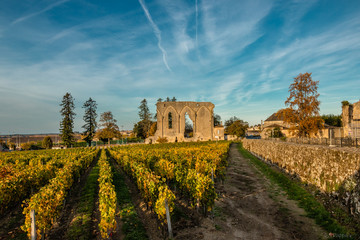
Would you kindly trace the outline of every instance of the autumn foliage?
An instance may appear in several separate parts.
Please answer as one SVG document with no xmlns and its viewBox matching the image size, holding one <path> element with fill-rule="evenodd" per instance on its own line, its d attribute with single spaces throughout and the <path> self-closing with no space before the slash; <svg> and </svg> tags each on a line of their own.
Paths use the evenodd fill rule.
<svg viewBox="0 0 360 240">
<path fill-rule="evenodd" d="M 318 100 L 319 94 L 317 91 L 318 87 L 319 81 L 313 81 L 311 77 L 311 73 L 307 73 L 301 74 L 294 78 L 294 82 L 290 85 L 289 90 L 290 95 L 285 102 L 285 105 L 289 107 L 281 110 L 277 113 L 284 121 L 290 125 L 290 130 L 295 134 L 300 137 L 309 137 L 310 135 L 317 134 L 320 129 L 323 128 L 324 123 L 322 119 L 319 114 L 319 109 L 320 101 Z"/>
</svg>

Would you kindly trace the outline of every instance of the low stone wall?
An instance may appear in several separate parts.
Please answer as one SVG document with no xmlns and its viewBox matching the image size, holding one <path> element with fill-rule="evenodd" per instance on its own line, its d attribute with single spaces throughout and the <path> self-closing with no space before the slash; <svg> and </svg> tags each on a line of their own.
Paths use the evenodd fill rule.
<svg viewBox="0 0 360 240">
<path fill-rule="evenodd" d="M 350 213 L 360 215 L 360 150 L 352 148 L 332 148 L 324 146 L 319 146 L 305 145 L 283 142 L 277 142 L 264 140 L 242 139 L 243 147 L 254 154 L 259 156 L 272 163 L 276 164 L 290 174 L 295 174 L 305 183 L 314 185 L 323 192 L 335 197 L 348 207 Z"/>
</svg>

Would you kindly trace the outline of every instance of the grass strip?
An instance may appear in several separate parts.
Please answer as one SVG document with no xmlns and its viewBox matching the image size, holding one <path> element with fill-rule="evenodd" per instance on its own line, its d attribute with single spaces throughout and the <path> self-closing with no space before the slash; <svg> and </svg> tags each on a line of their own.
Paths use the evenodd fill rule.
<svg viewBox="0 0 360 240">
<path fill-rule="evenodd" d="M 282 173 L 271 168 L 264 162 L 260 160 L 245 149 L 243 148 L 241 142 L 238 146 L 239 151 L 244 157 L 249 159 L 254 166 L 258 169 L 268 178 L 273 182 L 280 186 L 287 194 L 289 199 L 297 200 L 299 206 L 306 211 L 308 217 L 313 218 L 317 224 L 330 233 L 334 233 L 332 239 L 342 238 L 340 239 L 354 239 L 349 231 L 348 232 L 333 219 L 330 214 L 321 203 L 319 203 L 313 195 L 308 192 L 298 183 L 293 181 L 289 177 Z"/>
<path fill-rule="evenodd" d="M 129 190 L 125 182 L 124 176 L 115 168 L 113 168 L 113 184 L 115 185 L 115 189 L 118 203 L 120 211 L 120 217 L 123 223 L 122 227 L 122 231 L 125 235 L 124 240 L 144 240 L 148 238 L 145 228 L 142 222 L 141 222 L 133 204 Z"/>
<path fill-rule="evenodd" d="M 84 187 L 81 192 L 81 197 L 78 203 L 77 212 L 75 217 L 70 224 L 66 234 L 66 239 L 83 240 L 91 239 L 91 218 L 95 208 L 95 203 L 98 185 L 99 167 L 98 163 L 92 168 L 92 169 L 88 176 Z"/>
</svg>

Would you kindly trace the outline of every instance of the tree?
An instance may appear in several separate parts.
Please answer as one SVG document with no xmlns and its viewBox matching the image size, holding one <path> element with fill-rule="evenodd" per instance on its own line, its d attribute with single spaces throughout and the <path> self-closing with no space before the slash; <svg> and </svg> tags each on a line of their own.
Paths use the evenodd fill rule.
<svg viewBox="0 0 360 240">
<path fill-rule="evenodd" d="M 336 115 L 330 114 L 328 115 L 322 115 L 321 117 L 323 120 L 325 124 L 336 127 L 341 127 L 342 125 L 342 120 L 341 115 Z"/>
<path fill-rule="evenodd" d="M 238 119 L 238 120 L 233 121 L 225 130 L 226 133 L 230 135 L 235 135 L 239 137 L 244 137 L 247 129 L 248 127 L 248 123 L 243 121 L 243 120 Z"/>
<path fill-rule="evenodd" d="M 307 73 L 303 74 L 300 73 L 297 77 L 294 78 L 294 82 L 290 85 L 289 89 L 290 95 L 285 102 L 285 105 L 289 107 L 278 112 L 280 114 L 283 116 L 284 122 L 290 124 L 290 130 L 297 133 L 298 137 L 307 137 L 311 134 L 318 134 L 319 129 L 323 128 L 323 121 L 319 115 L 319 109 L 320 102 L 318 99 L 319 95 L 317 91 L 319 81 L 313 81 L 311 77 L 311 73 Z"/>
<path fill-rule="evenodd" d="M 166 102 L 170 102 L 170 98 L 168 96 L 166 99 Z"/>
<path fill-rule="evenodd" d="M 343 107 L 345 106 L 349 106 L 350 105 L 349 101 L 345 100 L 341 102 Z"/>
<path fill-rule="evenodd" d="M 140 111 L 139 112 L 140 121 L 134 125 L 134 129 L 133 130 L 137 137 L 145 138 L 151 135 L 149 133 L 151 126 L 153 122 L 151 120 L 151 114 L 149 108 L 148 108 L 146 99 L 145 99 L 141 101 L 141 105 L 139 107 Z"/>
<path fill-rule="evenodd" d="M 42 142 L 40 141 L 41 142 L 29 141 L 31 142 L 24 143 L 23 142 L 20 146 L 22 150 L 37 150 L 42 149 L 41 144 L 42 146 Z"/>
<path fill-rule="evenodd" d="M 97 137 L 103 141 L 107 141 L 106 140 L 110 143 L 110 139 L 117 138 L 121 137 L 120 136 L 120 133 L 119 128 L 116 123 L 117 122 L 116 119 L 115 120 L 111 111 L 109 111 L 101 114 L 100 119 L 100 126 L 104 128 L 102 129 L 100 129 L 97 134 Z"/>
<path fill-rule="evenodd" d="M 11 147 L 9 146 L 10 144 L 9 145 L 10 141 L 8 143 L 4 142 L 6 141 L 0 140 L 0 145 L 5 149 L 7 149 Z"/>
<path fill-rule="evenodd" d="M 95 134 L 97 126 L 96 117 L 97 119 L 97 112 L 96 114 L 97 105 L 96 101 L 95 101 L 90 98 L 84 103 L 83 108 L 85 108 L 85 114 L 83 117 L 84 122 L 85 120 L 85 124 L 81 127 L 85 129 L 85 130 L 83 134 L 84 135 L 84 139 L 87 143 L 89 147 L 90 146 Z"/>
<path fill-rule="evenodd" d="M 171 102 L 176 102 L 177 99 L 174 97 L 171 99 Z"/>
<path fill-rule="evenodd" d="M 149 109 L 147 105 L 147 101 L 148 100 L 144 99 L 141 101 L 141 105 L 139 107 L 140 111 L 139 112 L 139 116 L 141 120 L 150 120 L 151 118 L 151 114 Z"/>
<path fill-rule="evenodd" d="M 154 136 L 156 132 L 157 128 L 157 123 L 156 122 L 152 122 L 151 126 L 149 130 L 149 136 Z"/>
<path fill-rule="evenodd" d="M 221 116 L 217 114 L 215 114 L 213 115 L 214 121 L 214 126 L 220 126 L 221 124 Z"/>
<path fill-rule="evenodd" d="M 282 133 L 280 128 L 279 127 L 275 127 L 275 128 L 271 130 L 269 128 L 270 132 L 270 137 L 275 138 L 279 138 L 284 137 L 284 134 Z"/>
<path fill-rule="evenodd" d="M 133 131 L 136 136 L 141 138 L 144 139 L 150 136 L 153 130 L 153 128 L 151 131 L 151 127 L 153 123 L 153 122 L 149 120 L 142 120 L 135 124 L 134 125 Z"/>
<path fill-rule="evenodd" d="M 240 120 L 240 119 L 235 116 L 231 117 L 230 119 L 225 121 L 225 132 L 227 135 L 227 128 L 235 122 L 235 121 Z"/>
<path fill-rule="evenodd" d="M 53 142 L 50 136 L 46 136 L 46 138 L 45 136 L 42 142 L 42 147 L 46 149 L 51 149 L 53 146 Z"/>
<path fill-rule="evenodd" d="M 75 100 L 70 93 L 66 93 L 63 97 L 62 103 L 59 105 L 63 107 L 61 108 L 60 112 L 63 118 L 61 122 L 60 123 L 60 136 L 64 144 L 68 147 L 70 147 L 74 142 L 74 132 L 73 134 L 74 120 L 75 115 L 74 108 L 75 108 L 74 101 Z"/>
<path fill-rule="evenodd" d="M 162 98 L 158 98 L 157 102 L 162 102 L 164 100 Z"/>
</svg>

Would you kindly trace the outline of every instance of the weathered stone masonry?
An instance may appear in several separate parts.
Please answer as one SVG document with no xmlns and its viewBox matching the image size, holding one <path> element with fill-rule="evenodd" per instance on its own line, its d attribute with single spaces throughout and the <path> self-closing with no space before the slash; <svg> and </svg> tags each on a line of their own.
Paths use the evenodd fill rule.
<svg viewBox="0 0 360 240">
<path fill-rule="evenodd" d="M 169 142 L 173 142 L 178 141 L 178 142 L 187 141 L 205 141 L 214 139 L 214 125 L 213 114 L 214 104 L 207 102 L 157 102 L 157 130 L 154 136 L 147 139 L 147 141 L 155 142 L 158 138 L 162 138 L 166 137 Z M 185 116 L 186 112 L 193 123 L 193 137 L 189 138 L 184 138 L 185 126 Z"/>
<path fill-rule="evenodd" d="M 352 148 L 331 148 L 323 146 L 302 145 L 298 144 L 260 140 L 242 139 L 244 148 L 279 166 L 289 173 L 298 175 L 304 183 L 315 185 L 320 190 L 330 196 L 336 196 L 344 205 L 348 207 L 350 213 L 360 216 L 360 150 Z"/>
</svg>

